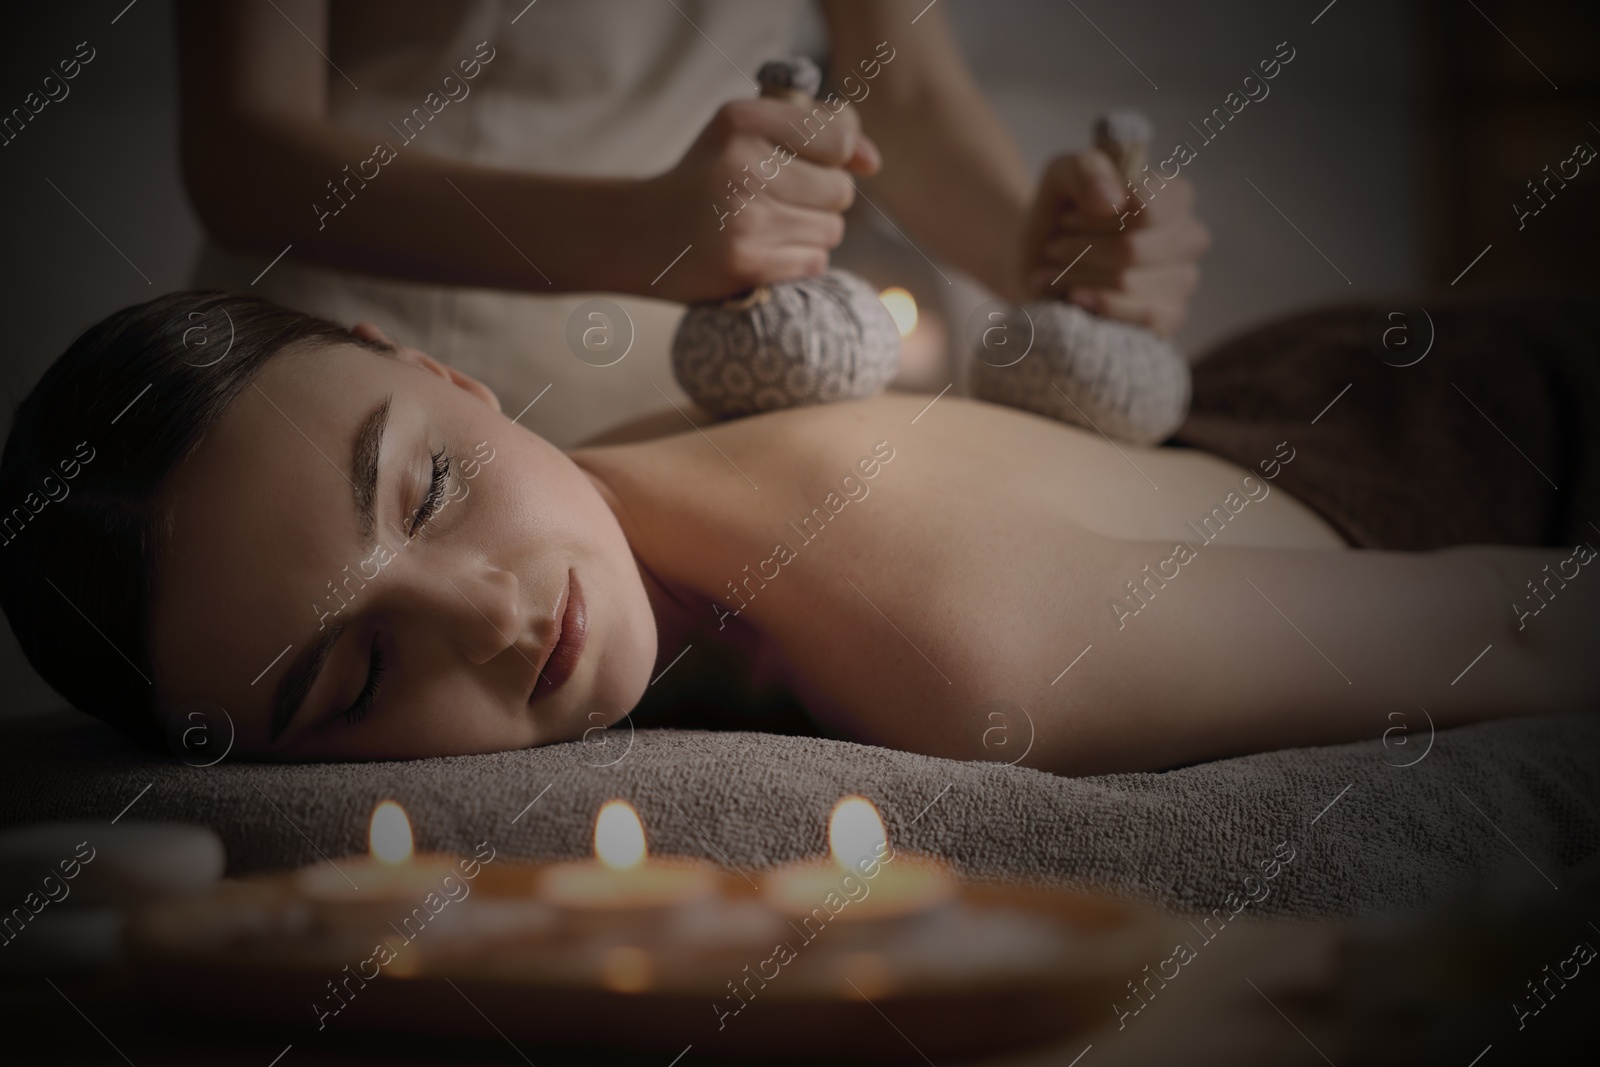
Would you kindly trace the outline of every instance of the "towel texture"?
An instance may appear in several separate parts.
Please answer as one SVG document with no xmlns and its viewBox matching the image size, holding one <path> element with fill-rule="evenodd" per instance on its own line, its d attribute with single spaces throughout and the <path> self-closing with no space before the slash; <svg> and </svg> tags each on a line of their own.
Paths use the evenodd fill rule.
<svg viewBox="0 0 1600 1067">
<path fill-rule="evenodd" d="M 855 792 L 875 801 L 897 848 L 943 855 L 969 876 L 986 880 L 1085 887 L 1207 912 L 1260 890 L 1262 866 L 1288 841 L 1294 857 L 1252 912 L 1304 916 L 1352 915 L 1435 902 L 1466 882 L 1483 878 L 1558 884 L 1600 847 L 1600 716 L 1562 716 L 1498 721 L 1438 733 L 1431 746 L 1425 722 L 1381 741 L 1268 753 L 1158 773 L 1068 778 L 1001 764 L 951 761 L 819 738 L 672 730 L 611 731 L 605 739 L 488 755 L 403 762 L 282 765 L 222 763 L 203 769 L 140 753 L 101 724 L 64 714 L 8 724 L 0 733 L 0 822 L 111 818 L 136 799 L 125 819 L 189 821 L 213 828 L 226 844 L 230 874 L 301 865 L 365 850 L 368 817 L 377 800 L 395 797 L 410 812 L 419 848 L 466 852 L 486 840 L 503 855 L 551 858 L 589 854 L 594 814 L 605 800 L 623 796 L 639 810 L 654 853 L 697 855 L 752 876 L 763 867 L 826 851 L 826 821 L 837 798 Z"/>
</svg>

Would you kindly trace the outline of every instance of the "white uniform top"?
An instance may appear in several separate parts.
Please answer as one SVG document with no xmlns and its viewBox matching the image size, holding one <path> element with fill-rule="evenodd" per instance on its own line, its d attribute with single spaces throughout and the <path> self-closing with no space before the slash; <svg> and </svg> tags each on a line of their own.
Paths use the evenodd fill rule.
<svg viewBox="0 0 1600 1067">
<path fill-rule="evenodd" d="M 391 144 L 399 158 L 418 152 L 549 174 L 650 177 L 675 165 L 717 108 L 729 99 L 755 96 L 754 76 L 761 63 L 796 52 L 804 0 L 539 0 L 332 0 L 328 45 L 330 115 L 336 122 Z M 592 294 L 541 295 L 402 282 L 296 261 L 292 250 L 251 289 L 248 283 L 268 262 L 259 255 L 237 256 L 207 242 L 192 277 L 195 287 L 234 286 L 348 324 L 369 318 L 398 341 L 417 347 L 490 384 L 512 416 L 549 385 L 550 389 L 521 421 L 561 447 L 663 404 L 655 387 L 680 400 L 670 369 L 670 340 L 682 307 L 659 301 L 607 294 L 631 320 L 636 337 L 625 358 L 611 366 L 593 351 L 580 360 L 568 346 L 568 319 Z M 485 56 L 472 80 L 463 79 L 461 62 Z M 505 240 L 485 221 L 483 241 Z M 520 247 L 536 266 L 541 249 Z M 324 190 L 324 210 L 339 203 Z M 715 219 L 709 198 L 704 209 L 709 224 Z M 601 322 L 584 315 L 580 329 Z M 308 199 L 308 223 L 319 216 Z M 460 195 L 442 184 L 440 197 Z M 622 336 L 625 323 L 607 323 Z"/>
</svg>

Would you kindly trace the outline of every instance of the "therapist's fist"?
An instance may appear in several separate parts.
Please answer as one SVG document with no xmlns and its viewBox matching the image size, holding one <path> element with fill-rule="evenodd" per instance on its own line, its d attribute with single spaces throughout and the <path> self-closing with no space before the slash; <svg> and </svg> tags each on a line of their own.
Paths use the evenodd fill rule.
<svg viewBox="0 0 1600 1067">
<path fill-rule="evenodd" d="M 761 284 L 819 274 L 828 268 L 829 253 L 844 238 L 844 214 L 855 198 L 853 175 L 871 175 L 881 166 L 878 149 L 862 132 L 854 108 L 845 105 L 835 112 L 819 101 L 808 107 L 758 97 L 723 104 L 674 168 L 641 184 L 652 247 L 659 248 L 663 272 L 645 293 L 686 303 L 719 299 Z M 681 260 L 667 267 L 669 260 L 687 247 Z"/>
<path fill-rule="evenodd" d="M 1097 314 L 1145 326 L 1165 336 L 1174 333 L 1183 322 L 1200 277 L 1198 260 L 1210 244 L 1210 233 L 1194 214 L 1194 187 L 1183 177 L 1149 180 L 1150 193 L 1141 181 L 1136 197 L 1105 154 L 1092 149 L 1056 157 L 1046 168 L 1025 225 L 1023 279 L 1029 297 L 1065 299 Z"/>
</svg>

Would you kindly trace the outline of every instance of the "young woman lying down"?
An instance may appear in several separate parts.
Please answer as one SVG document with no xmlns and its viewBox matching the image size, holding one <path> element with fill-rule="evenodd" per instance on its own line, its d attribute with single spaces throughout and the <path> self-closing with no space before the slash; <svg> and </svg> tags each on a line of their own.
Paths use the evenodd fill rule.
<svg viewBox="0 0 1600 1067">
<path fill-rule="evenodd" d="M 1505 715 L 1589 710 L 1600 687 L 1600 584 L 1590 547 L 1467 547 L 1421 552 L 1365 550 L 1284 488 L 1296 468 L 1313 468 L 1311 412 L 1285 414 L 1259 456 L 1241 465 L 1192 448 L 1136 448 L 1016 410 L 953 397 L 894 396 L 793 410 L 563 453 L 508 416 L 487 387 L 364 326 L 353 332 L 246 296 L 176 293 L 112 315 L 77 340 L 22 404 L 3 458 L 3 607 L 32 664 L 77 707 L 155 742 L 192 707 L 220 705 L 236 727 L 235 757 L 288 760 L 405 758 L 489 752 L 569 740 L 627 715 L 661 676 L 730 654 L 790 686 L 821 727 L 843 737 L 946 757 L 1013 760 L 1032 735 L 1024 764 L 1066 774 L 1148 769 L 1280 747 L 1378 737 L 1392 713 L 1424 709 L 1439 728 Z M 989 734 L 997 701 L 1027 714 L 1003 748 Z"/>
</svg>

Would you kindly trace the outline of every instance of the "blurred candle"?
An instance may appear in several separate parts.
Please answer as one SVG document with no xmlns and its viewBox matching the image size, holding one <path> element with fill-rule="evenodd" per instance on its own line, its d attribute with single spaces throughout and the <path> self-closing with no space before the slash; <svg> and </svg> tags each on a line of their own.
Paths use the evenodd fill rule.
<svg viewBox="0 0 1600 1067">
<path fill-rule="evenodd" d="M 894 320 L 902 339 L 913 331 L 918 321 L 918 313 L 915 299 L 909 291 L 900 287 L 892 287 L 880 292 L 880 299 Z"/>
<path fill-rule="evenodd" d="M 597 815 L 594 832 L 595 859 L 551 865 L 540 881 L 540 891 L 545 900 L 570 911 L 606 915 L 673 908 L 715 892 L 717 878 L 699 863 L 652 860 L 649 856 L 643 828 L 635 810 L 624 800 L 606 802 Z"/>
<path fill-rule="evenodd" d="M 880 292 L 879 298 L 895 322 L 901 338 L 901 367 L 894 384 L 899 388 L 926 389 L 942 373 L 945 360 L 945 329 L 935 316 L 921 313 L 913 295 L 903 287 L 891 287 Z"/>
<path fill-rule="evenodd" d="M 369 854 L 322 862 L 300 870 L 294 879 L 297 890 L 312 903 L 314 913 L 326 924 L 361 925 L 382 924 L 421 904 L 430 892 L 440 892 L 444 877 L 457 874 L 451 857 L 443 854 L 415 855 L 411 825 L 402 807 L 390 799 L 376 805 L 369 821 Z"/>
<path fill-rule="evenodd" d="M 764 897 L 772 908 L 789 918 L 805 917 L 820 910 L 829 918 L 858 921 L 897 919 L 932 911 L 954 898 L 956 885 L 943 864 L 928 858 L 897 854 L 889 848 L 885 829 L 875 807 L 866 798 L 852 795 L 839 800 L 832 811 L 829 828 L 831 861 L 805 860 L 779 868 L 765 882 Z"/>
</svg>

